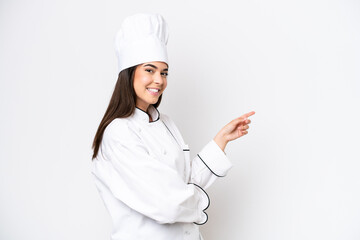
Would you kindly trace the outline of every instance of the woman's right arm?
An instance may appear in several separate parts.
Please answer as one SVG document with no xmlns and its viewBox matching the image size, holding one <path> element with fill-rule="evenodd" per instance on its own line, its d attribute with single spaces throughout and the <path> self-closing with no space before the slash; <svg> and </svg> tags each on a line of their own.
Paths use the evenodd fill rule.
<svg viewBox="0 0 360 240">
<path fill-rule="evenodd" d="M 100 150 L 97 159 L 94 159 L 93 168 L 92 172 L 96 178 L 109 188 L 114 197 L 118 199 L 133 209 L 160 223 L 191 222 L 198 224 L 204 224 L 207 220 L 207 216 L 204 210 L 209 206 L 209 200 L 207 195 L 201 188 L 194 184 L 186 184 L 177 172 L 154 157 L 150 156 L 140 139 L 132 129 L 128 127 L 127 120 L 123 119 L 116 119 L 105 130 Z"/>
<path fill-rule="evenodd" d="M 240 117 L 233 120 L 223 127 L 217 134 L 197 155 L 191 162 L 191 173 L 190 182 L 193 182 L 205 189 L 212 185 L 215 180 L 219 177 L 224 177 L 232 166 L 231 162 L 227 158 L 224 151 L 227 143 L 247 134 L 248 125 L 251 121 L 247 118 L 251 116 L 256 113 L 252 111 L 243 115 Z"/>
</svg>

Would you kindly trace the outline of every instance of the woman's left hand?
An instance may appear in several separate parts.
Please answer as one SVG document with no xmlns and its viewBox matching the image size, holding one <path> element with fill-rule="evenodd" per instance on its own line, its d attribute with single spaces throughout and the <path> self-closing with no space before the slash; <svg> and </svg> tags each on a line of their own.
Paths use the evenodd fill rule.
<svg viewBox="0 0 360 240">
<path fill-rule="evenodd" d="M 214 140 L 220 148 L 224 151 L 227 144 L 227 143 L 247 134 L 248 133 L 247 129 L 249 128 L 248 124 L 252 122 L 247 118 L 255 114 L 254 110 L 241 116 L 240 117 L 233 120 L 222 128 L 217 134 L 214 138 Z"/>
</svg>

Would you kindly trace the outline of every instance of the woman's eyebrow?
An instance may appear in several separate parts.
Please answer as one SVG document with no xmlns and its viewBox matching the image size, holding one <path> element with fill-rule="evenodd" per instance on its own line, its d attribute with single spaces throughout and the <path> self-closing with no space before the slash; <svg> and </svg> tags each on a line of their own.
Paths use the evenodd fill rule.
<svg viewBox="0 0 360 240">
<path fill-rule="evenodd" d="M 158 69 L 159 68 L 152 64 L 146 64 L 142 66 L 144 67 L 148 67 L 146 66 L 153 67 L 154 69 Z M 168 71 L 168 68 L 164 68 L 166 69 L 163 69 L 163 71 Z"/>
<path fill-rule="evenodd" d="M 152 67 L 156 69 L 158 69 L 155 65 L 149 64 L 145 64 L 147 65 L 143 65 L 143 67 L 147 67 L 148 66 Z"/>
</svg>

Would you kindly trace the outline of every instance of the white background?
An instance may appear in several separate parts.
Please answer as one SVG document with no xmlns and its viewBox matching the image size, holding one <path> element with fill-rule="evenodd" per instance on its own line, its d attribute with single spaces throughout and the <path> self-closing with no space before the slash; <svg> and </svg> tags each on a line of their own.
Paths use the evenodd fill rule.
<svg viewBox="0 0 360 240">
<path fill-rule="evenodd" d="M 234 165 L 228 176 L 216 182 L 209 192 L 211 199 L 208 223 L 201 228 L 206 240 L 301 240 L 305 239 L 360 240 L 360 155 L 359 151 L 360 117 L 360 2 L 347 0 L 249 1 L 168 1 L 162 0 L 142 1 L 0 0 L 0 240 L 90 240 L 109 239 L 111 228 L 110 218 L 98 194 L 90 174 L 93 137 L 108 104 L 117 77 L 113 38 L 122 21 L 126 16 L 139 12 L 161 13 L 170 25 L 170 37 L 168 47 L 170 58 L 170 77 L 160 110 L 171 116 L 182 132 L 194 155 L 230 120 L 250 111 L 255 111 L 248 135 L 230 144 L 226 150 Z"/>
</svg>

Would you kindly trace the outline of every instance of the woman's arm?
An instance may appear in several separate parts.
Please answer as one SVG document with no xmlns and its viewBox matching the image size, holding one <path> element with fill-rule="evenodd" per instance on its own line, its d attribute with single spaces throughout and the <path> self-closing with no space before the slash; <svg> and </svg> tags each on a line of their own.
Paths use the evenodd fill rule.
<svg viewBox="0 0 360 240">
<path fill-rule="evenodd" d="M 250 112 L 245 114 L 240 117 L 233 120 L 222 128 L 214 138 L 214 139 L 207 144 L 197 155 L 191 162 L 191 171 L 190 182 L 196 183 L 203 188 L 206 189 L 219 177 L 224 177 L 232 166 L 231 162 L 229 161 L 224 152 L 227 143 L 247 134 L 248 125 L 251 121 L 247 118 L 256 113 L 254 112 Z"/>
</svg>

